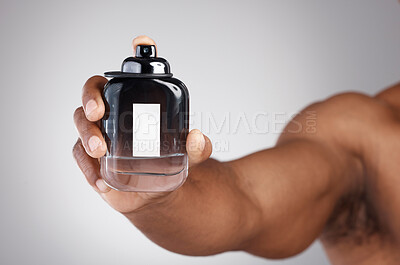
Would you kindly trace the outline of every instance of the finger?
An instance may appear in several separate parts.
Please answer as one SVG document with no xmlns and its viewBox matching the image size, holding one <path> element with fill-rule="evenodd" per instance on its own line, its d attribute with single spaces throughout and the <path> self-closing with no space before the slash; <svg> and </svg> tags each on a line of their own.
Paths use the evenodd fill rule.
<svg viewBox="0 0 400 265">
<path fill-rule="evenodd" d="M 189 166 L 192 166 L 202 162 L 209 158 L 212 152 L 212 144 L 209 138 L 201 133 L 201 131 L 197 129 L 193 129 L 189 134 L 187 138 L 186 148 L 187 150 L 189 161 Z"/>
<path fill-rule="evenodd" d="M 143 35 L 136 37 L 132 42 L 133 53 L 135 54 L 137 45 L 155 45 L 157 51 L 157 47 L 155 41 L 147 36 Z"/>
<path fill-rule="evenodd" d="M 104 103 L 102 97 L 102 92 L 104 87 L 108 80 L 101 76 L 93 76 L 87 80 L 83 88 L 82 95 L 82 104 L 83 104 L 86 117 L 89 121 L 97 121 L 101 119 L 104 115 L 105 108 Z"/>
<path fill-rule="evenodd" d="M 100 166 L 98 160 L 91 157 L 86 153 L 80 138 L 76 143 L 73 148 L 73 155 L 79 167 L 83 173 L 86 178 L 88 182 L 97 192 L 104 193 L 110 191 L 110 187 L 107 186 L 101 178 L 100 171 Z"/>
<path fill-rule="evenodd" d="M 98 158 L 105 155 L 107 147 L 103 137 L 99 128 L 95 123 L 88 121 L 81 106 L 74 112 L 74 121 L 84 148 L 85 148 L 87 154 L 94 158 Z"/>
</svg>

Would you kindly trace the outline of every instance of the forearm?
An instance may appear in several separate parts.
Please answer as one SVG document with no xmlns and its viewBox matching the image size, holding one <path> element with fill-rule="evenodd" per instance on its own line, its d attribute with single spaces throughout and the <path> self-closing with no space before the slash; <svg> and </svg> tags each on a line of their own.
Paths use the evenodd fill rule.
<svg viewBox="0 0 400 265">
<path fill-rule="evenodd" d="M 180 189 L 172 193 L 163 200 L 126 215 L 137 227 L 153 241 L 165 248 L 175 252 L 191 255 L 208 255 L 233 250 L 244 250 L 257 255 L 272 258 L 287 257 L 302 251 L 318 237 L 330 216 L 337 201 L 352 190 L 355 176 L 361 172 L 359 162 L 345 154 L 336 152 L 323 144 L 307 140 L 294 140 L 280 145 L 275 148 L 262 151 L 231 162 L 223 163 L 210 159 L 199 165 L 192 168 L 187 181 Z"/>
<path fill-rule="evenodd" d="M 174 252 L 190 255 L 209 255 L 227 251 L 244 249 L 248 241 L 254 236 L 255 226 L 259 218 L 259 212 L 242 188 L 241 181 L 231 168 L 228 163 L 222 163 L 212 159 L 208 160 L 196 166 L 190 168 L 189 177 L 184 185 L 176 191 L 171 193 L 162 200 L 146 206 L 131 213 L 125 214 L 131 222 L 153 241 L 163 247 Z"/>
</svg>

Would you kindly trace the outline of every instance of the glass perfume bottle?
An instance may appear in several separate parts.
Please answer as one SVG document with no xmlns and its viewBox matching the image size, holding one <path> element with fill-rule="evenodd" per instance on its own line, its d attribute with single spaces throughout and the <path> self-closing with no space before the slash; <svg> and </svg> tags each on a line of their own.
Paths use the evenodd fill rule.
<svg viewBox="0 0 400 265">
<path fill-rule="evenodd" d="M 102 131 L 107 144 L 107 154 L 100 159 L 102 176 L 105 182 L 113 188 L 121 191 L 154 192 L 171 191 L 177 189 L 185 181 L 188 171 L 188 160 L 186 150 L 186 138 L 188 133 L 189 119 L 189 94 L 185 85 L 179 80 L 172 77 L 169 64 L 165 59 L 156 56 L 156 47 L 152 45 L 139 45 L 136 49 L 136 56 L 123 60 L 122 71 L 106 72 L 104 76 L 113 78 L 105 85 L 103 93 L 104 100 L 106 107 L 105 115 L 101 122 Z"/>
</svg>

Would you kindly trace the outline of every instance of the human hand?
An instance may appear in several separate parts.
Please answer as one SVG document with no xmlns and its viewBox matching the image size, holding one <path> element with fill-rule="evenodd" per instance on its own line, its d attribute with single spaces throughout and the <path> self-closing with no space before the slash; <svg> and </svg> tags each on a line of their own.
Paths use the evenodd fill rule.
<svg viewBox="0 0 400 265">
<path fill-rule="evenodd" d="M 78 165 L 84 174 L 89 184 L 100 194 L 102 198 L 118 211 L 125 213 L 131 212 L 153 202 L 157 202 L 169 198 L 172 192 L 152 193 L 123 192 L 112 189 L 104 183 L 101 176 L 99 158 L 105 155 L 107 148 L 106 144 L 99 127 L 99 122 L 104 115 L 105 111 L 105 106 L 102 97 L 102 92 L 107 79 L 101 76 L 92 76 L 85 84 L 83 88 L 82 99 L 83 107 L 77 108 L 74 114 L 74 121 L 79 134 L 79 138 L 73 149 L 73 153 Z M 189 160 L 189 167 L 202 162 L 210 156 L 212 149 L 211 141 L 198 130 L 193 130 L 188 134 L 186 147 Z M 144 36 L 139 36 L 133 40 L 132 44 L 134 53 L 137 45 L 155 45 L 154 41 L 148 37 Z"/>
</svg>

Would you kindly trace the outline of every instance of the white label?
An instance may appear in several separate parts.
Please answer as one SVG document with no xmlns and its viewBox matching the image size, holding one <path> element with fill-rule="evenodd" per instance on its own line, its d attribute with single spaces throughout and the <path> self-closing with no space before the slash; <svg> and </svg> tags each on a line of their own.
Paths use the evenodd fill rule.
<svg viewBox="0 0 400 265">
<path fill-rule="evenodd" d="M 160 157 L 160 104 L 133 104 L 133 157 Z"/>
</svg>

